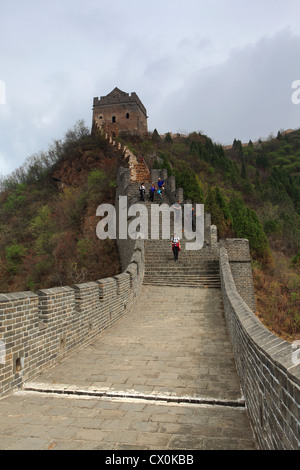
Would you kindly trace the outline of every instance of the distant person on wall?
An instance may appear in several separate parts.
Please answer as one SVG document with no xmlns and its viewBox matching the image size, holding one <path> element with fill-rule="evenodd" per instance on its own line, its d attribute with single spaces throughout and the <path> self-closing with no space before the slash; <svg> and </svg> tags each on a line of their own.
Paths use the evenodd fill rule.
<svg viewBox="0 0 300 470">
<path fill-rule="evenodd" d="M 154 200 L 155 191 L 156 189 L 153 183 L 152 182 L 151 188 L 150 186 L 149 191 L 150 201 L 153 202 Z"/>
<path fill-rule="evenodd" d="M 144 197 L 146 188 L 145 189 L 144 182 L 140 185 L 139 189 L 140 193 L 140 199 L 141 201 L 145 201 Z"/>
<path fill-rule="evenodd" d="M 189 209 L 187 216 L 188 214 L 188 222 L 191 223 L 193 222 L 194 212 L 194 208 L 192 207 L 190 211 Z"/>
<path fill-rule="evenodd" d="M 187 227 L 192 227 L 193 223 L 194 215 L 194 209 L 193 207 L 189 210 L 188 211 L 186 215 L 185 213 L 185 219 L 184 223 L 187 224 Z"/>
<path fill-rule="evenodd" d="M 177 202 L 173 204 L 175 219 L 175 223 L 179 221 L 177 220 L 180 220 L 181 212 L 181 207 L 179 199 Z"/>
<path fill-rule="evenodd" d="M 157 196 L 159 200 L 159 205 L 163 204 L 162 203 L 162 190 L 163 189 L 159 188 L 157 190 Z"/>
<path fill-rule="evenodd" d="M 158 180 L 158 189 L 163 189 L 163 188 L 165 184 L 165 183 L 160 177 Z"/>
<path fill-rule="evenodd" d="M 176 233 L 173 237 L 172 239 L 171 239 L 173 255 L 174 255 L 174 261 L 176 262 L 178 259 L 178 254 L 181 248 L 180 244 L 180 240 Z"/>
</svg>

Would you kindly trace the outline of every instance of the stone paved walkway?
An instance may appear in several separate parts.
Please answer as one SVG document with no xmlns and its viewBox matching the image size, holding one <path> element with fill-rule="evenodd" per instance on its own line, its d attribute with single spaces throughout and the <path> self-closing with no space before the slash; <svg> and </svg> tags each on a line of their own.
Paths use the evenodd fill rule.
<svg viewBox="0 0 300 470">
<path fill-rule="evenodd" d="M 66 449 L 147 450 L 255 449 L 256 445 L 244 404 L 227 334 L 219 289 L 173 288 L 144 286 L 135 311 L 128 313 L 110 329 L 103 332 L 95 342 L 75 353 L 31 383 L 27 383 L 24 389 L 0 400 L 0 449 Z"/>
</svg>

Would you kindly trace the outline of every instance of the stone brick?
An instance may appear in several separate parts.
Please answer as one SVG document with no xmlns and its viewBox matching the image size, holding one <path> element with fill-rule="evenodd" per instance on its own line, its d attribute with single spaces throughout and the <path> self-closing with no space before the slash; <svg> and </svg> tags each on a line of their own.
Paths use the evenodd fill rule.
<svg viewBox="0 0 300 470">
<path fill-rule="evenodd" d="M 142 135 L 147 134 L 148 130 L 147 125 L 147 114 L 146 109 L 135 92 L 130 95 L 116 88 L 106 96 L 99 97 L 100 99 L 94 97 L 93 108 L 93 122 L 95 126 L 112 136 L 116 136 L 120 133 L 125 133 L 135 135 Z"/>
<path fill-rule="evenodd" d="M 247 287 L 239 285 L 240 294 L 237 287 L 237 270 L 232 267 L 231 261 L 241 263 L 247 255 L 246 241 L 227 241 L 220 244 L 220 269 L 223 300 L 227 325 L 234 353 L 243 391 L 248 409 L 256 435 L 262 449 L 279 450 L 300 449 L 299 434 L 295 433 L 299 428 L 299 394 L 300 378 L 295 374 L 291 373 L 292 364 L 292 345 L 278 338 L 268 331 L 259 321 L 242 297 L 245 297 L 245 289 L 252 289 L 251 279 Z M 294 401 L 293 396 L 298 395 L 298 401 Z M 233 248 L 237 242 L 237 251 Z M 235 280 L 232 276 L 235 271 Z"/>
</svg>

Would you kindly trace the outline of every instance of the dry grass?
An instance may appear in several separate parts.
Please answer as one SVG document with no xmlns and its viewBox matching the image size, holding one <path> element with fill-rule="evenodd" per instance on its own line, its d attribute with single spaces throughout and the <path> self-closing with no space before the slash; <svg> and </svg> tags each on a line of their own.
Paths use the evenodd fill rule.
<svg viewBox="0 0 300 470">
<path fill-rule="evenodd" d="M 266 271 L 257 265 L 254 265 L 253 270 L 257 307 L 256 314 L 263 324 L 273 333 L 279 337 L 287 341 L 292 342 L 300 339 L 300 273 L 292 267 L 289 259 L 279 252 L 273 252 L 273 266 Z"/>
</svg>

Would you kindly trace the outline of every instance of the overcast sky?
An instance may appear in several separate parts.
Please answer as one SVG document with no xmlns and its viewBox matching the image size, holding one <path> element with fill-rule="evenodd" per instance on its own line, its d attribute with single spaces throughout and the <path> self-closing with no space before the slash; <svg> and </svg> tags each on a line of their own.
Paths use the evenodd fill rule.
<svg viewBox="0 0 300 470">
<path fill-rule="evenodd" d="M 300 0 L 115 0 L 110 2 L 101 0 L 0 0 L 0 174 L 7 174 L 21 165 L 28 156 L 48 148 L 54 139 L 60 139 L 80 118 L 91 128 L 93 97 L 106 95 L 116 87 L 128 93 L 136 92 L 147 109 L 149 131 L 157 129 L 159 133 L 202 131 L 218 143 L 231 144 L 234 138 L 247 142 L 251 139 L 265 138 L 281 129 L 300 128 L 300 106 L 292 103 L 292 82 L 300 79 Z"/>
</svg>

